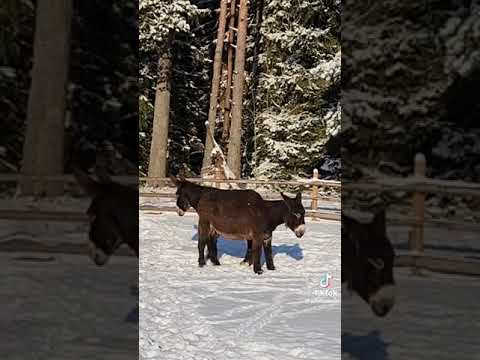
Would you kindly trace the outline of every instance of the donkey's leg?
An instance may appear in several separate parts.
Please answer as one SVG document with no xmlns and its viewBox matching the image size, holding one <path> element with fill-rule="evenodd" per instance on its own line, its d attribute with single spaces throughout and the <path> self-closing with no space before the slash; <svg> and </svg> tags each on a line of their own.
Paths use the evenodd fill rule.
<svg viewBox="0 0 480 360">
<path fill-rule="evenodd" d="M 267 268 L 269 270 L 275 270 L 274 261 L 273 263 L 272 246 L 272 237 L 271 237 L 263 242 L 263 246 L 265 257 Z"/>
<path fill-rule="evenodd" d="M 200 267 L 202 267 L 206 265 L 205 254 L 205 248 L 207 244 L 208 240 L 208 236 L 209 226 L 208 222 L 205 222 L 201 220 L 199 220 L 198 231 L 198 249 L 199 253 L 198 262 Z"/>
<path fill-rule="evenodd" d="M 247 248 L 245 256 L 243 261 L 241 262 L 244 263 L 248 263 L 250 266 L 252 263 L 252 242 L 251 240 L 247 240 Z"/>
<path fill-rule="evenodd" d="M 216 265 L 220 265 L 220 263 L 218 259 L 218 252 L 217 243 L 218 235 L 216 234 L 210 234 L 207 244 L 208 250 L 208 257 L 212 263 L 212 264 Z"/>
<path fill-rule="evenodd" d="M 262 248 L 262 243 L 263 243 L 262 239 L 257 237 L 253 240 L 252 244 L 252 248 L 253 268 L 254 272 L 259 275 L 263 273 L 263 271 L 261 268 L 261 261 L 260 263 Z"/>
</svg>

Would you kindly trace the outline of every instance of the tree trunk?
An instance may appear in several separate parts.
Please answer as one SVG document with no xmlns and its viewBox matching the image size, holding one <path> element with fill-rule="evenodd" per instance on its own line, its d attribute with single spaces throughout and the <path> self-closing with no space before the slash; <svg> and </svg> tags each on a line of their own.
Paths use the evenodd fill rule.
<svg viewBox="0 0 480 360">
<path fill-rule="evenodd" d="M 236 11 L 236 0 L 231 0 L 230 7 L 230 11 L 228 39 L 229 39 L 227 46 L 228 46 L 227 54 L 227 81 L 225 93 L 224 112 L 224 120 L 222 136 L 222 142 L 226 142 L 228 138 L 230 128 L 231 116 L 231 96 L 232 78 L 233 72 L 234 50 L 233 48 L 235 33 L 233 29 L 235 25 Z"/>
<path fill-rule="evenodd" d="M 64 147 L 65 117 L 70 45 L 71 22 L 72 16 L 72 0 L 44 0 L 37 3 L 35 30 L 34 57 L 31 86 L 29 95 L 27 113 L 27 126 L 23 152 L 22 174 L 28 176 L 51 176 L 64 174 Z M 25 177 L 20 183 L 20 192 L 25 195 L 58 195 L 63 193 L 63 183 L 59 182 L 51 183 L 39 183 Z"/>
<path fill-rule="evenodd" d="M 224 43 L 226 22 L 227 4 L 227 0 L 221 0 L 220 7 L 219 22 L 217 34 L 217 41 L 214 59 L 212 83 L 208 117 L 208 125 L 207 134 L 209 130 L 214 133 L 215 129 L 217 112 L 218 94 L 219 90 L 222 66 L 222 58 Z M 202 173 L 210 165 L 211 153 L 213 148 L 213 144 L 208 135 L 206 137 L 204 155 L 202 165 Z"/>
<path fill-rule="evenodd" d="M 159 76 L 156 89 L 153 124 L 152 137 L 149 160 L 148 177 L 166 177 L 167 162 L 168 144 L 169 115 L 170 111 L 171 70 L 172 65 L 170 52 L 167 45 L 164 51 L 160 57 L 159 62 Z"/>
<path fill-rule="evenodd" d="M 256 121 L 257 111 L 256 107 L 257 105 L 257 97 L 259 82 L 259 54 L 261 50 L 261 29 L 263 21 L 264 0 L 258 0 L 256 3 L 256 14 L 255 18 L 256 20 L 255 31 L 256 31 L 254 39 L 253 54 L 252 66 L 251 75 L 251 82 L 250 86 L 251 90 L 251 94 L 252 118 L 252 129 L 253 133 L 252 137 L 253 142 L 252 161 L 255 168 L 257 165 L 257 134 L 256 136 L 257 129 L 257 125 Z"/>
<path fill-rule="evenodd" d="M 230 135 L 228 147 L 227 162 L 230 168 L 238 179 L 241 175 L 241 148 L 242 126 L 242 112 L 243 100 L 244 80 L 245 63 L 246 41 L 247 32 L 248 10 L 248 0 L 240 0 L 240 5 L 238 26 L 237 43 L 235 62 L 235 75 L 233 92 L 232 97 L 232 116 L 230 128 Z"/>
</svg>

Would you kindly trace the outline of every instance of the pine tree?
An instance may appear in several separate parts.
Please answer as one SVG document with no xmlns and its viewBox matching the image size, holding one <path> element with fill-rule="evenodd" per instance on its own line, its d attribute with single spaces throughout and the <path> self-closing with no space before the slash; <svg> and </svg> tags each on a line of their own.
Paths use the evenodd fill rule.
<svg viewBox="0 0 480 360">
<path fill-rule="evenodd" d="M 254 174 L 258 177 L 288 178 L 295 174 L 302 177 L 311 176 L 314 167 L 323 165 L 324 147 L 329 138 L 337 134 L 340 126 L 340 81 L 339 2 L 321 1 L 302 1 L 298 4 L 280 0 L 265 1 L 263 25 L 261 29 L 262 41 L 262 51 L 259 56 L 260 72 L 256 105 L 255 133 L 257 134 L 255 154 Z"/>
<path fill-rule="evenodd" d="M 208 61 L 211 38 L 204 35 L 212 33 L 211 24 L 205 16 L 210 13 L 209 9 L 200 9 L 191 1 L 140 0 L 140 134 L 140 173 L 144 175 L 147 168 L 153 123 L 155 94 L 158 77 L 158 59 L 164 49 L 171 51 L 171 89 L 168 134 L 168 170 L 172 173 L 183 171 L 189 174 L 200 172 L 203 150 L 202 137 L 208 104 L 209 77 L 208 72 L 210 68 Z M 170 33 L 172 38 L 171 43 L 166 45 Z"/>
</svg>

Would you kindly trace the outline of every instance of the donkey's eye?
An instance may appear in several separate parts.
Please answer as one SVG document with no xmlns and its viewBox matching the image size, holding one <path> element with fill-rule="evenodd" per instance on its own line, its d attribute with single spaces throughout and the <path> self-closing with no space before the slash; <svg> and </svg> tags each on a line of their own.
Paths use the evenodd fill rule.
<svg viewBox="0 0 480 360">
<path fill-rule="evenodd" d="M 382 259 L 378 258 L 367 258 L 368 262 L 376 269 L 378 270 L 382 270 L 384 267 L 384 261 Z"/>
<path fill-rule="evenodd" d="M 292 214 L 297 218 L 301 218 L 301 214 L 297 213 Z"/>
</svg>

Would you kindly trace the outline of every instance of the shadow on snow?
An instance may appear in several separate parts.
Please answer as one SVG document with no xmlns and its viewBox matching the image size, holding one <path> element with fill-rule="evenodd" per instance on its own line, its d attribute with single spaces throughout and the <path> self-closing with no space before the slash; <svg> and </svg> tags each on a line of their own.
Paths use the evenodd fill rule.
<svg viewBox="0 0 480 360">
<path fill-rule="evenodd" d="M 245 255 L 247 248 L 247 241 L 230 240 L 226 240 L 220 236 L 217 243 L 218 253 L 219 260 L 224 254 L 235 257 L 243 259 Z M 278 245 L 272 244 L 272 254 L 274 258 L 278 254 L 285 254 L 298 261 L 303 259 L 303 249 L 297 244 L 290 245 L 288 244 L 284 244 Z M 192 241 L 198 242 L 198 233 L 197 231 L 193 237 L 192 236 Z M 265 261 L 263 253 L 261 261 L 263 266 Z M 197 225 L 193 225 L 196 231 L 198 229 Z"/>
<path fill-rule="evenodd" d="M 347 353 L 357 360 L 389 360 L 387 349 L 390 344 L 385 342 L 381 337 L 379 330 L 375 330 L 366 335 L 352 335 L 348 333 L 344 333 L 341 338 L 342 348 L 342 353 Z"/>
</svg>

